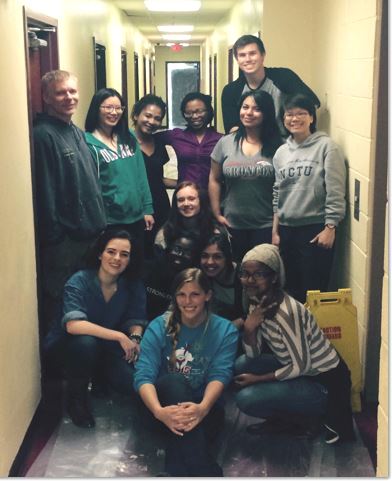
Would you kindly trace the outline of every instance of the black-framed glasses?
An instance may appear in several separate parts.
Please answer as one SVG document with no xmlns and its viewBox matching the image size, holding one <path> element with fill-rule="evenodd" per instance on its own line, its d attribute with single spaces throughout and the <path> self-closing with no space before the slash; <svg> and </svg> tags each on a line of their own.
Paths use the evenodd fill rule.
<svg viewBox="0 0 392 481">
<path fill-rule="evenodd" d="M 184 112 L 184 114 L 183 114 L 185 118 L 192 118 L 194 116 L 200 116 L 206 113 L 207 111 L 207 109 L 196 109 L 195 111 L 189 112 Z"/>
<path fill-rule="evenodd" d="M 251 276 L 255 281 L 263 280 L 267 278 L 271 275 L 271 272 L 263 270 L 259 270 L 252 273 L 249 272 L 244 270 L 240 270 L 238 274 L 239 278 L 244 280 L 248 280 Z"/>
</svg>

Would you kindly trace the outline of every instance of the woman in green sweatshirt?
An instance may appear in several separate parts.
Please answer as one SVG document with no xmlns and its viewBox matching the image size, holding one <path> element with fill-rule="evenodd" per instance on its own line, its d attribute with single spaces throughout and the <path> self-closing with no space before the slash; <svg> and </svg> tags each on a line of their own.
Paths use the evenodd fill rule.
<svg viewBox="0 0 392 481">
<path fill-rule="evenodd" d="M 97 166 L 107 218 L 109 226 L 125 228 L 132 234 L 139 243 L 143 243 L 144 230 L 151 230 L 154 224 L 152 200 L 142 153 L 134 135 L 129 131 L 125 104 L 121 96 L 115 89 L 105 88 L 98 91 L 92 98 L 85 122 L 86 140 Z"/>
</svg>

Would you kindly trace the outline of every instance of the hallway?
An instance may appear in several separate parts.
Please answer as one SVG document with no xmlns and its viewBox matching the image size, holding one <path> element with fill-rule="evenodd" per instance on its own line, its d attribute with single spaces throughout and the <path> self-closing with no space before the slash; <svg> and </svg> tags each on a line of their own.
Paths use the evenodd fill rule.
<svg viewBox="0 0 392 481">
<path fill-rule="evenodd" d="M 64 416 L 45 446 L 26 473 L 26 477 L 66 478 L 71 477 L 87 478 L 106 477 L 153 477 L 163 471 L 163 451 L 159 448 L 161 441 L 150 437 L 141 424 L 135 408 L 127 398 L 114 394 L 105 399 L 93 398 L 96 425 L 95 429 L 82 429 L 73 425 L 66 415 Z M 226 409 L 226 427 L 219 440 L 218 459 L 226 477 L 372 477 L 376 474 L 369 454 L 356 427 L 357 442 L 333 445 L 325 445 L 322 434 L 312 440 L 302 439 L 286 435 L 252 436 L 245 431 L 246 426 L 258 421 L 239 412 L 232 402 L 232 393 L 228 393 Z"/>
</svg>

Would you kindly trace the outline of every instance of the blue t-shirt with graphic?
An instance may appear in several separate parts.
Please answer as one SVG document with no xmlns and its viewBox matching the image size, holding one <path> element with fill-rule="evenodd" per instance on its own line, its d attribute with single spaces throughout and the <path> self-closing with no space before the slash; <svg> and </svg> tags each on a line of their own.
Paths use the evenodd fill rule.
<svg viewBox="0 0 392 481">
<path fill-rule="evenodd" d="M 196 398 L 202 399 L 204 391 L 208 383 L 215 380 L 219 381 L 226 385 L 230 382 L 233 374 L 233 366 L 237 349 L 238 331 L 228 320 L 216 315 L 212 314 L 208 321 L 192 329 L 182 324 L 176 349 L 176 365 L 174 370 L 184 375 L 189 381 L 194 391 Z M 172 371 L 169 362 L 172 351 L 172 338 L 167 333 L 165 314 L 157 318 L 150 323 L 143 337 L 141 348 L 140 357 L 136 365 L 136 370 L 134 382 L 134 387 L 137 392 L 143 384 L 154 384 L 158 378 Z"/>
</svg>

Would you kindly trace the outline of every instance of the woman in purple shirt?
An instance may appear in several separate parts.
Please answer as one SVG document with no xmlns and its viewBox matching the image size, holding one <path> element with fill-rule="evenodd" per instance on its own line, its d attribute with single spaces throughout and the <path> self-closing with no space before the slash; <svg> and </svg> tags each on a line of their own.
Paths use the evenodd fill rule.
<svg viewBox="0 0 392 481">
<path fill-rule="evenodd" d="M 159 140 L 173 147 L 177 156 L 178 168 L 178 183 L 185 181 L 191 181 L 197 184 L 202 188 L 207 190 L 211 162 L 210 157 L 212 151 L 218 141 L 223 136 L 211 127 L 208 127 L 214 116 L 214 111 L 211 102 L 211 96 L 197 92 L 187 93 L 181 103 L 181 111 L 188 125 L 185 130 L 178 128 L 157 133 Z"/>
</svg>

